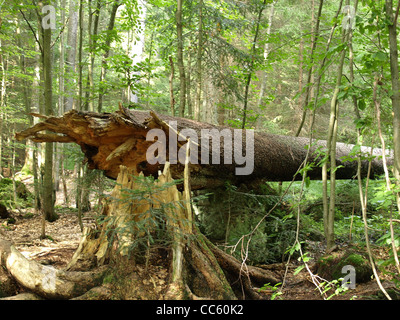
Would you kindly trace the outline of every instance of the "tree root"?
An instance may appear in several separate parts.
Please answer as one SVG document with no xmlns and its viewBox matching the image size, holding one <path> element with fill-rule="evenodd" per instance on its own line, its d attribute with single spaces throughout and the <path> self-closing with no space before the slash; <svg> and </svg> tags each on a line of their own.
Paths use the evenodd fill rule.
<svg viewBox="0 0 400 320">
<path fill-rule="evenodd" d="M 0 256 L 1 266 L 5 267 L 8 271 L 18 283 L 29 291 L 44 298 L 51 299 L 70 299 L 81 295 L 102 282 L 102 278 L 104 274 L 105 268 L 100 268 L 96 271 L 86 272 L 67 272 L 26 259 L 9 241 L 0 240 Z"/>
<path fill-rule="evenodd" d="M 0 300 L 43 300 L 43 298 L 33 293 L 22 293 L 14 296 L 4 297 L 6 298 L 1 298 Z"/>
<path fill-rule="evenodd" d="M 232 287 L 236 295 L 240 299 L 248 299 L 257 300 L 262 298 L 261 295 L 256 292 L 256 288 L 262 286 L 267 283 L 274 285 L 282 281 L 276 275 L 269 271 L 257 267 L 244 265 L 235 258 L 217 247 L 205 238 L 207 243 L 207 244 L 218 262 L 218 263 Z"/>
</svg>

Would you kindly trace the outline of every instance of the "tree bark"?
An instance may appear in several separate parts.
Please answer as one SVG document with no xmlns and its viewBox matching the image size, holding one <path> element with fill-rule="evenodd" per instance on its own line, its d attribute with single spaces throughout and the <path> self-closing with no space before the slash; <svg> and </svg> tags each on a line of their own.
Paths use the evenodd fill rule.
<svg viewBox="0 0 400 320">
<path fill-rule="evenodd" d="M 174 116 L 175 114 L 175 101 L 173 84 L 174 74 L 174 64 L 173 60 L 171 56 L 169 56 L 169 60 L 171 69 L 169 80 L 169 85 L 170 101 L 170 105 L 171 115 Z"/>
<path fill-rule="evenodd" d="M 4 174 L 3 173 L 3 165 L 4 167 L 3 158 L 3 145 L 4 145 L 3 141 L 3 136 L 4 124 L 6 115 L 5 111 L 6 101 L 6 92 L 7 84 L 6 86 L 7 72 L 7 64 L 5 60 L 5 55 L 0 53 L 0 57 L 1 79 L 0 102 L 0 175 Z M 2 40 L 0 38 L 0 46 L 3 46 Z"/>
<path fill-rule="evenodd" d="M 43 189 L 43 209 L 46 220 L 51 222 L 57 219 L 57 215 L 54 211 L 53 176 L 53 144 L 50 142 L 46 142 L 45 149 L 45 162 L 44 166 Z M 54 115 L 52 105 L 52 63 L 51 40 L 51 28 L 42 28 L 43 37 L 43 41 L 42 45 L 43 49 L 43 64 L 44 84 L 45 112 L 46 116 Z"/>
<path fill-rule="evenodd" d="M 262 15 L 266 5 L 266 0 L 264 0 L 258 13 L 257 22 L 256 28 L 253 41 L 252 44 L 251 55 L 251 59 L 249 63 L 248 69 L 249 71 L 246 78 L 244 97 L 243 115 L 242 124 L 242 128 L 243 130 L 246 126 L 247 117 L 248 99 L 249 93 L 251 80 L 254 70 L 254 66 L 257 44 L 257 43 L 259 35 L 260 26 Z"/>
<path fill-rule="evenodd" d="M 186 82 L 185 69 L 183 57 L 183 37 L 182 32 L 183 34 L 182 12 L 183 0 L 178 0 L 177 3 L 176 19 L 177 37 L 178 42 L 177 53 L 177 60 L 179 72 L 180 80 L 180 91 L 179 112 L 179 116 L 184 117 L 186 102 Z"/>
<path fill-rule="evenodd" d="M 66 74 L 64 91 L 66 95 L 64 98 L 64 108 L 62 113 L 66 112 L 74 108 L 74 103 L 75 87 L 73 79 L 75 78 L 76 66 L 77 39 L 78 26 L 79 22 L 79 13 L 77 0 L 70 1 L 69 14 L 68 30 L 66 59 Z"/>
<path fill-rule="evenodd" d="M 94 12 L 89 14 L 88 28 L 89 34 L 89 58 L 90 58 L 88 66 L 88 110 L 93 112 L 95 111 L 94 104 L 94 70 L 95 56 L 94 52 L 97 41 L 96 37 L 98 33 L 98 29 L 100 13 L 101 5 L 101 0 L 97 0 L 96 8 Z M 91 11 L 91 0 L 89 3 L 89 8 Z M 92 18 L 94 14 L 94 19 Z M 93 23 L 93 28 L 91 27 Z"/>
<path fill-rule="evenodd" d="M 274 135 L 262 132 L 254 132 L 254 149 L 249 142 L 248 159 L 249 165 L 253 159 L 254 170 L 249 175 L 236 175 L 236 169 L 244 164 L 238 162 L 224 163 L 225 153 L 234 159 L 233 150 L 221 139 L 221 132 L 230 133 L 234 138 L 235 130 L 227 127 L 220 127 L 209 124 L 172 116 L 158 115 L 153 112 L 126 109 L 120 106 L 120 110 L 110 114 L 70 111 L 62 117 L 45 117 L 43 122 L 16 134 L 17 140 L 30 139 L 36 142 L 73 142 L 79 144 L 85 155 L 90 169 L 102 169 L 109 178 L 117 179 L 120 164 L 146 174 L 158 176 L 159 170 L 163 170 L 165 161 L 171 162 L 171 174 L 174 179 L 183 179 L 183 166 L 176 156 L 178 147 L 185 151 L 187 143 L 182 133 L 174 148 L 173 142 L 177 140 L 175 130 L 170 124 L 176 123 L 176 131 L 180 132 L 184 129 L 192 129 L 198 138 L 198 161 L 190 166 L 192 188 L 196 189 L 223 186 L 227 180 L 235 185 L 246 184 L 250 187 L 256 187 L 266 181 L 282 181 L 301 180 L 301 175 L 297 173 L 306 157 L 309 138 Z M 354 179 L 357 172 L 357 165 L 350 155 L 353 145 L 336 143 L 337 179 Z M 160 129 L 166 133 L 166 159 L 160 158 L 158 163 L 150 164 L 147 160 L 146 153 L 155 141 L 145 141 L 149 131 L 155 128 Z M 326 141 L 313 140 L 309 159 L 310 163 L 318 163 L 322 158 L 319 153 L 326 150 Z M 377 158 L 372 161 L 372 178 L 384 173 L 381 161 Z M 310 179 L 321 179 L 321 167 L 315 164 L 307 174 Z M 209 147 L 208 153 L 209 163 L 200 160 L 202 139 L 205 146 Z M 212 137 L 210 140 L 202 136 L 202 130 L 208 130 Z M 364 160 L 361 173 L 366 174 L 368 167 L 368 161 Z M 210 147 L 210 141 L 215 141 L 220 150 Z M 240 145 L 245 151 L 246 142 L 239 139 Z M 369 155 L 370 149 L 366 147 L 361 150 Z M 374 155 L 379 156 L 382 152 L 376 148 Z M 53 131 L 53 134 L 43 134 L 45 130 Z M 389 165 L 392 159 L 388 154 Z M 192 144 L 193 152 L 197 149 Z"/>
<path fill-rule="evenodd" d="M 396 184 L 398 187 L 400 183 L 400 92 L 399 69 L 398 57 L 397 24 L 396 16 L 398 17 L 400 5 L 397 7 L 395 18 L 393 14 L 393 0 L 386 0 L 385 6 L 386 14 L 389 19 L 388 27 L 389 31 L 390 59 L 391 80 L 393 93 L 391 97 L 392 101 L 393 117 L 393 138 L 394 160 L 394 173 Z M 400 193 L 396 191 L 397 205 L 400 211 Z"/>
<path fill-rule="evenodd" d="M 196 96 L 196 100 L 194 104 L 194 118 L 196 121 L 200 121 L 201 102 L 202 80 L 202 65 L 203 43 L 203 4 L 204 6 L 203 0 L 199 0 L 199 6 L 198 39 L 197 50 L 196 63 L 197 77 Z"/>
<path fill-rule="evenodd" d="M 98 100 L 98 112 L 102 112 L 103 104 L 103 98 L 106 91 L 105 88 L 105 84 L 104 84 L 106 76 L 106 70 L 107 59 L 109 55 L 110 51 L 110 46 L 112 38 L 109 34 L 106 36 L 105 47 L 105 51 L 103 56 L 102 63 L 100 78 L 100 84 Z M 114 28 L 116 14 L 118 9 L 121 4 L 120 0 L 115 0 L 111 9 L 109 22 L 108 25 L 107 32 L 112 32 Z"/>
</svg>

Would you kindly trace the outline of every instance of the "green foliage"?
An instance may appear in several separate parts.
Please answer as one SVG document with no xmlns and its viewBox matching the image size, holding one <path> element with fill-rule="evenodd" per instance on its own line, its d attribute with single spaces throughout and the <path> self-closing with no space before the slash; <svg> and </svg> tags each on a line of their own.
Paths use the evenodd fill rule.
<svg viewBox="0 0 400 320">
<path fill-rule="evenodd" d="M 351 248 L 341 252 L 332 254 L 327 256 L 320 257 L 317 262 L 318 271 L 318 275 L 330 281 L 333 280 L 340 280 L 345 275 L 341 272 L 343 267 L 349 265 L 355 268 L 356 279 L 357 283 L 362 283 L 366 282 L 370 280 L 373 274 L 371 266 L 368 260 L 367 254 L 358 252 Z"/>
<path fill-rule="evenodd" d="M 237 248 L 232 254 L 241 260 L 241 245 L 237 243 L 240 242 L 243 235 L 252 233 L 248 248 L 248 258 L 247 262 L 254 265 L 278 262 L 282 262 L 287 254 L 286 250 L 294 241 L 296 234 L 296 221 L 285 206 L 280 207 L 268 215 L 269 210 L 274 206 L 279 199 L 277 195 L 271 193 L 271 189 L 265 194 L 257 194 L 241 192 L 234 188 L 229 187 L 225 190 L 216 192 L 208 197 L 207 208 L 205 212 L 199 215 L 199 221 L 200 229 L 211 239 L 217 242 L 224 241 L 227 248 Z"/>
<path fill-rule="evenodd" d="M 264 285 L 258 290 L 259 292 L 266 291 L 271 293 L 271 300 L 279 299 L 279 296 L 283 294 L 283 292 L 279 290 L 279 286 L 283 285 L 281 284 L 283 283 L 278 283 L 273 286 L 268 283 Z"/>
<path fill-rule="evenodd" d="M 0 202 L 8 208 L 16 208 L 28 206 L 32 204 L 33 199 L 31 194 L 23 183 L 19 181 L 15 181 L 17 199 L 15 200 L 18 202 L 15 202 L 14 195 L 14 187 L 12 179 L 6 178 L 2 178 L 0 181 Z"/>
</svg>

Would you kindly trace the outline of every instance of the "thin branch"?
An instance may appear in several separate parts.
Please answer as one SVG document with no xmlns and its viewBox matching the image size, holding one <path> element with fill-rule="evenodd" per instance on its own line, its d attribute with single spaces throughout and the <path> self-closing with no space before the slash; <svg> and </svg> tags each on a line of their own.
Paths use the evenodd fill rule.
<svg viewBox="0 0 400 320">
<path fill-rule="evenodd" d="M 396 11 L 395 17 L 393 23 L 394 26 L 395 24 L 396 26 L 398 17 L 399 13 L 400 7 L 400 2 L 399 0 L 398 5 Z"/>
<path fill-rule="evenodd" d="M 54 41 L 51 45 L 51 48 L 53 48 L 53 47 L 57 42 L 61 35 L 64 31 L 65 30 L 65 26 L 67 25 L 69 21 L 69 17 L 67 17 L 66 21 L 63 26 L 58 35 Z"/>
<path fill-rule="evenodd" d="M 28 25 L 33 34 L 34 37 L 39 46 L 41 52 L 43 55 L 43 49 L 39 40 L 36 35 L 36 32 L 35 31 L 28 20 L 25 15 L 21 9 L 19 9 L 19 11 L 23 17 L 25 21 Z"/>
</svg>

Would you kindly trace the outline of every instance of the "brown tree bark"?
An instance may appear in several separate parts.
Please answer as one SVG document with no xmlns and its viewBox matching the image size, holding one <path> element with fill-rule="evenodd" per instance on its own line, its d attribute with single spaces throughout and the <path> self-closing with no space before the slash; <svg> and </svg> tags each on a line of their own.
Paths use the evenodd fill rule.
<svg viewBox="0 0 400 320">
<path fill-rule="evenodd" d="M 119 110 L 113 113 L 106 113 L 80 112 L 73 110 L 60 117 L 47 117 L 38 115 L 46 120 L 30 128 L 16 134 L 17 140 L 30 139 L 36 142 L 73 142 L 79 144 L 86 157 L 90 169 L 99 169 L 104 171 L 106 176 L 116 179 L 121 165 L 141 171 L 146 175 L 152 175 L 157 176 L 159 171 L 163 169 L 163 163 L 149 164 L 146 158 L 146 151 L 155 141 L 146 141 L 146 136 L 151 129 L 158 128 L 164 131 L 167 139 L 166 159 L 159 159 L 171 162 L 171 172 L 174 179 L 183 178 L 183 167 L 182 162 L 173 163 L 170 156 L 173 150 L 169 142 L 169 136 L 174 137 L 174 130 L 167 124 L 176 121 L 176 130 L 180 133 L 184 129 L 192 129 L 198 136 L 198 155 L 201 156 L 201 143 L 202 130 L 215 130 L 210 132 L 212 137 L 209 141 L 202 141 L 207 147 L 212 142 L 216 141 L 221 150 L 209 147 L 209 164 L 202 162 L 200 157 L 198 164 L 191 164 L 191 178 L 192 188 L 196 189 L 222 186 L 227 181 L 237 185 L 244 183 L 250 186 L 256 186 L 264 181 L 282 181 L 301 180 L 301 175 L 297 173 L 306 157 L 309 138 L 274 135 L 263 132 L 254 132 L 254 147 L 252 151 L 249 145 L 249 161 L 254 158 L 254 169 L 250 175 L 236 175 L 236 169 L 240 166 L 232 155 L 233 151 L 224 145 L 224 139 L 220 139 L 222 130 L 226 130 L 234 136 L 234 129 L 216 126 L 206 123 L 175 117 L 160 115 L 150 112 L 126 109 L 121 106 Z M 336 148 L 336 179 L 354 179 L 357 172 L 357 163 L 348 157 L 354 146 L 338 142 Z M 314 140 L 310 148 L 309 161 L 317 163 L 321 160 L 318 150 L 326 150 L 326 141 L 318 141 Z M 382 163 L 379 157 L 381 150 L 377 149 L 373 152 L 377 157 L 372 160 L 372 178 L 384 173 Z M 314 165 L 307 174 L 310 179 L 321 179 L 321 169 L 320 165 Z M 180 148 L 184 149 L 187 142 L 181 133 L 175 149 Z M 226 151 L 232 156 L 232 164 L 224 163 Z M 362 166 L 362 174 L 366 174 L 368 167 L 368 161 L 364 160 Z M 369 154 L 370 148 L 363 148 L 363 153 Z M 241 149 L 246 151 L 244 141 Z M 388 155 L 389 164 L 393 159 Z M 46 130 L 54 133 L 41 133 Z M 221 162 L 216 164 L 213 158 Z"/>
<path fill-rule="evenodd" d="M 54 210 L 54 197 L 53 192 L 54 188 L 53 181 L 53 145 L 50 141 L 45 144 L 45 158 L 43 184 L 43 210 L 46 220 L 51 222 L 57 219 L 58 217 Z M 42 58 L 44 81 L 44 91 L 45 113 L 48 117 L 54 114 L 52 104 L 52 60 L 51 37 L 51 28 L 42 28 L 41 30 L 42 34 Z M 46 5 L 50 3 L 49 1 L 44 1 L 42 5 Z"/>
<path fill-rule="evenodd" d="M 241 166 L 234 158 L 232 149 L 227 148 L 220 134 L 229 132 L 234 136 L 234 129 L 228 128 L 176 117 L 161 115 L 150 112 L 124 109 L 121 105 L 119 110 L 113 113 L 99 113 L 71 111 L 60 117 L 46 117 L 38 115 L 46 120 L 30 128 L 16 134 L 17 140 L 30 139 L 36 142 L 73 142 L 79 144 L 86 157 L 90 169 L 99 169 L 104 171 L 106 176 L 117 179 L 120 164 L 148 175 L 157 176 L 159 171 L 163 170 L 163 160 L 171 162 L 171 173 L 174 180 L 183 178 L 183 162 L 173 163 L 173 136 L 177 140 L 175 130 L 168 123 L 176 122 L 176 130 L 181 133 L 175 149 L 185 149 L 187 142 L 182 131 L 184 129 L 191 129 L 199 138 L 197 142 L 198 164 L 190 165 L 192 189 L 221 187 L 227 181 L 237 185 L 244 183 L 250 187 L 258 185 L 265 181 L 282 181 L 301 180 L 301 175 L 297 173 L 306 157 L 309 138 L 274 135 L 263 132 L 254 132 L 254 149 L 246 151 L 245 138 L 241 146 L 244 152 L 248 153 L 248 161 L 254 160 L 254 170 L 249 175 L 236 175 L 236 169 Z M 336 179 L 354 179 L 357 172 L 356 157 L 349 157 L 354 145 L 336 143 Z M 160 159 L 159 163 L 151 164 L 147 161 L 146 152 L 155 142 L 146 140 L 147 133 L 154 128 L 164 130 L 166 138 L 166 159 Z M 310 179 L 321 179 L 321 167 L 317 165 L 321 158 L 319 150 L 326 150 L 326 141 L 314 141 L 310 148 L 309 161 L 316 163 L 307 174 Z M 209 130 L 212 136 L 210 140 L 203 139 L 203 144 L 209 146 L 209 165 L 201 161 L 202 130 Z M 384 173 L 382 163 L 379 157 L 381 150 L 377 149 L 373 152 L 377 157 L 372 160 L 372 178 Z M 369 162 L 365 160 L 362 165 L 362 174 L 366 174 Z M 224 163 L 226 153 L 232 157 L 232 164 Z M 212 142 L 216 141 L 220 149 L 210 147 Z M 369 154 L 370 148 L 363 148 L 363 153 Z M 393 159 L 388 155 L 389 164 Z M 54 133 L 41 133 L 46 130 Z M 218 165 L 215 160 L 221 161 Z"/>
<path fill-rule="evenodd" d="M 177 51 L 177 60 L 179 72 L 180 81 L 180 85 L 179 116 L 183 117 L 185 113 L 186 101 L 186 90 L 187 92 L 186 83 L 186 78 L 184 62 L 183 57 L 183 27 L 182 16 L 183 0 L 178 0 L 177 3 L 176 19 L 177 37 L 178 42 Z"/>
</svg>

